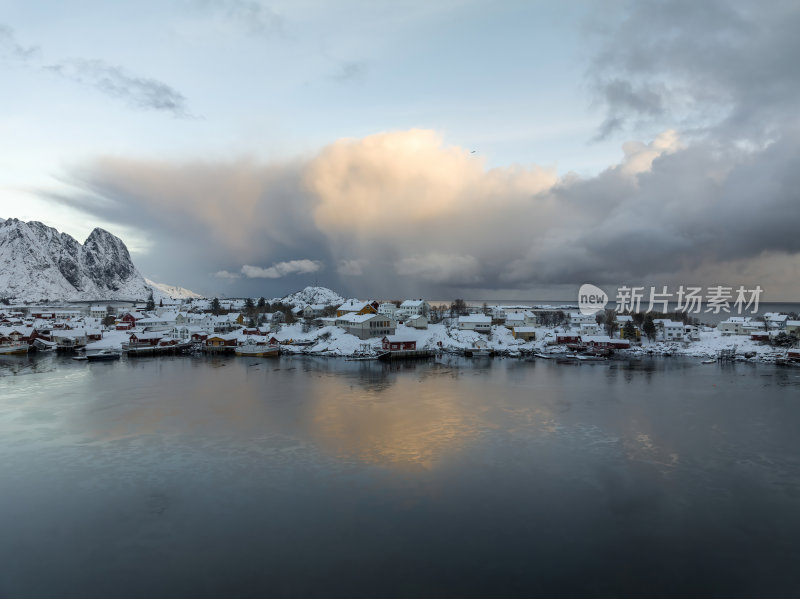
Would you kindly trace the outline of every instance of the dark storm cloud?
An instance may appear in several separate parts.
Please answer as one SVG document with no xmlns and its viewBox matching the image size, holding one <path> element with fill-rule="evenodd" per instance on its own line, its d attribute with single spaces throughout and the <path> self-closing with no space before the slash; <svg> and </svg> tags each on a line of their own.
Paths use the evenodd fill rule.
<svg viewBox="0 0 800 599">
<path fill-rule="evenodd" d="M 27 60 L 39 56 L 40 50 L 38 46 L 24 46 L 17 41 L 14 30 L 7 26 L 0 24 L 0 57 L 3 56 L 18 60 Z"/>
<path fill-rule="evenodd" d="M 663 123 L 663 117 L 668 116 L 671 126 L 697 129 L 734 139 L 769 139 L 779 133 L 786 121 L 797 121 L 796 99 L 800 94 L 800 39 L 800 13 L 794 0 L 777 0 L 765 3 L 724 0 L 697 2 L 686 0 L 628 2 L 624 19 L 598 18 L 601 25 L 594 28 L 602 44 L 591 65 L 589 76 L 596 93 L 606 107 L 607 115 L 599 134 L 607 134 L 630 122 L 645 121 Z"/>
<path fill-rule="evenodd" d="M 158 80 L 133 74 L 119 66 L 109 64 L 100 60 L 74 59 L 43 67 L 48 71 L 80 84 L 89 86 L 111 97 L 119 99 L 136 108 L 167 112 L 176 117 L 190 117 L 186 99 L 179 91 Z"/>
<path fill-rule="evenodd" d="M 163 268 L 172 264 L 174 281 L 203 288 L 226 281 L 241 291 L 256 284 L 239 273 L 312 274 L 323 283 L 363 293 L 450 295 L 461 289 L 523 289 L 538 285 L 594 283 L 614 285 L 652 279 L 667 284 L 680 275 L 735 277 L 742 262 L 762 259 L 766 253 L 787 257 L 800 252 L 800 202 L 796 201 L 800 180 L 800 135 L 786 133 L 782 139 L 759 151 L 732 148 L 724 151 L 710 142 L 683 146 L 674 133 L 665 133 L 650 144 L 627 143 L 625 160 L 592 178 L 561 177 L 540 169 L 506 168 L 487 170 L 464 149 L 445 146 L 433 132 L 406 131 L 338 141 L 306 160 L 280 164 L 261 164 L 249 161 L 220 164 L 175 164 L 114 159 L 101 159 L 72 172 L 70 182 L 79 192 L 57 199 L 101 220 L 146 230 L 155 245 L 148 259 Z M 280 270 L 272 267 L 280 263 L 298 265 L 302 262 L 315 268 Z"/>
</svg>

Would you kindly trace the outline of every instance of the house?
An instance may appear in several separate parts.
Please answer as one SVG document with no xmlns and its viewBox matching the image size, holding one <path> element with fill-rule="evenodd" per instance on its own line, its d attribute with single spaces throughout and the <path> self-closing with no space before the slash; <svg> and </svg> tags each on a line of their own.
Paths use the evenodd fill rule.
<svg viewBox="0 0 800 599">
<path fill-rule="evenodd" d="M 491 316 L 480 314 L 469 314 L 471 315 L 459 316 L 457 325 L 459 330 L 472 330 L 481 333 L 489 333 L 491 329 L 492 320 Z"/>
<path fill-rule="evenodd" d="M 753 322 L 751 317 L 737 317 L 733 316 L 717 324 L 717 330 L 723 335 L 741 335 L 750 334 L 750 330 L 745 330 L 745 326 L 749 329 L 756 324 Z"/>
<path fill-rule="evenodd" d="M 307 304 L 303 310 L 303 314 L 304 318 L 309 319 L 316 319 L 322 317 L 327 306 L 326 304 Z"/>
<path fill-rule="evenodd" d="M 684 327 L 684 334 L 687 339 L 694 341 L 700 340 L 699 326 L 687 324 Z"/>
<path fill-rule="evenodd" d="M 215 335 L 210 335 L 205 339 L 203 349 L 207 351 L 233 351 L 238 345 L 238 335 L 234 334 L 213 334 Z"/>
<path fill-rule="evenodd" d="M 602 329 L 600 325 L 596 323 L 584 323 L 580 325 L 579 330 L 581 336 L 587 335 L 591 336 L 596 335 L 601 335 Z"/>
<path fill-rule="evenodd" d="M 145 315 L 137 311 L 127 312 L 127 313 L 123 315 L 121 319 L 119 319 L 120 322 L 129 323 L 131 327 L 135 327 L 138 320 L 145 318 Z"/>
<path fill-rule="evenodd" d="M 157 346 L 160 341 L 164 337 L 163 333 L 155 332 L 133 332 L 129 338 L 129 343 L 132 345 L 144 345 Z"/>
<path fill-rule="evenodd" d="M 416 350 L 416 341 L 399 335 L 392 335 L 383 337 L 382 342 L 382 349 L 389 351 L 411 351 Z"/>
<path fill-rule="evenodd" d="M 52 331 L 51 335 L 51 339 L 56 343 L 58 348 L 63 348 L 65 349 L 81 347 L 86 345 L 89 341 L 85 329 L 75 329 L 73 330 L 64 330 Z"/>
<path fill-rule="evenodd" d="M 782 330 L 786 329 L 786 324 L 788 320 L 788 315 L 779 313 L 772 312 L 768 312 L 764 314 L 764 319 L 769 329 Z"/>
<path fill-rule="evenodd" d="M 656 327 L 656 340 L 661 341 L 682 341 L 684 336 L 684 326 L 682 322 L 673 321 L 670 319 L 654 319 L 653 321 Z"/>
<path fill-rule="evenodd" d="M 394 318 L 398 308 L 394 303 L 390 302 L 384 302 L 379 304 L 378 309 L 378 313 Z"/>
<path fill-rule="evenodd" d="M 750 338 L 752 341 L 765 342 L 769 342 L 776 332 L 774 331 L 759 330 L 761 331 L 755 331 L 750 334 Z"/>
<path fill-rule="evenodd" d="M 430 311 L 430 306 L 427 301 L 420 299 L 415 300 L 406 300 L 402 302 L 398 310 L 408 317 L 420 315 L 427 316 Z"/>
<path fill-rule="evenodd" d="M 800 320 L 787 320 L 785 330 L 786 334 L 793 334 L 800 337 Z"/>
<path fill-rule="evenodd" d="M 589 314 L 575 313 L 573 312 L 569 314 L 569 322 L 570 326 L 578 328 L 584 324 L 596 324 L 596 318 L 594 314 Z"/>
<path fill-rule="evenodd" d="M 516 339 L 520 339 L 526 342 L 531 341 L 536 339 L 536 327 L 530 327 L 520 326 L 512 329 L 512 336 Z"/>
<path fill-rule="evenodd" d="M 101 320 L 105 318 L 108 314 L 107 308 L 104 306 L 98 306 L 92 305 L 89 309 L 89 314 L 92 318 L 96 318 Z"/>
<path fill-rule="evenodd" d="M 630 348 L 630 341 L 623 339 L 613 339 L 605 335 L 601 335 L 597 336 L 586 336 L 581 338 L 583 344 L 589 348 L 594 349 L 626 349 Z"/>
<path fill-rule="evenodd" d="M 335 322 L 336 326 L 357 337 L 362 340 L 374 337 L 381 337 L 387 335 L 394 335 L 396 328 L 396 322 L 387 316 L 378 314 L 376 310 L 375 312 L 362 314 L 356 313 L 346 313 L 338 317 Z"/>
<path fill-rule="evenodd" d="M 561 345 L 570 344 L 576 344 L 581 342 L 581 336 L 576 333 L 556 333 L 555 340 L 555 344 Z"/>
<path fill-rule="evenodd" d="M 417 329 L 428 329 L 428 319 L 423 315 L 417 315 L 415 316 L 411 316 L 406 318 L 405 323 L 404 321 L 405 326 Z"/>
<path fill-rule="evenodd" d="M 349 313 L 353 313 L 361 315 L 366 314 L 378 314 L 377 308 L 370 303 L 352 299 L 337 307 L 337 317 L 342 316 Z"/>
<path fill-rule="evenodd" d="M 513 329 L 517 327 L 531 327 L 536 325 L 536 318 L 534 313 L 525 309 L 524 311 L 506 312 L 505 317 L 505 326 L 510 329 Z"/>
</svg>

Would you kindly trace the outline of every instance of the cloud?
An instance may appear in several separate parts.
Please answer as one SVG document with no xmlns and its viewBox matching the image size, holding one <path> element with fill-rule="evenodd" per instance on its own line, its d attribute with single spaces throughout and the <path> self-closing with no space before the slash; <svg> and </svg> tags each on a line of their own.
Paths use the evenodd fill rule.
<svg viewBox="0 0 800 599">
<path fill-rule="evenodd" d="M 217 278 L 224 279 L 233 280 L 240 279 L 241 275 L 238 273 L 230 272 L 226 270 L 221 270 L 216 272 L 213 276 Z"/>
<path fill-rule="evenodd" d="M 800 65 L 794 57 L 800 55 L 800 15 L 794 0 L 777 0 L 759 5 L 756 9 L 748 0 L 710 0 L 702 2 L 686 2 L 682 0 L 659 0 L 627 3 L 621 12 L 598 7 L 593 28 L 598 45 L 587 75 L 596 97 L 605 108 L 606 118 L 599 131 L 600 137 L 636 124 L 667 124 L 673 128 L 707 132 L 729 139 L 769 140 L 778 135 L 786 122 L 796 122 L 796 99 L 800 93 Z"/>
<path fill-rule="evenodd" d="M 240 26 L 251 35 L 269 38 L 282 35 L 284 31 L 284 18 L 278 13 L 262 3 L 251 0 L 198 0 L 197 4 L 203 8 L 221 15 Z"/>
<path fill-rule="evenodd" d="M 349 83 L 362 81 L 365 78 L 367 70 L 367 66 L 365 62 L 359 61 L 350 61 L 341 63 L 338 71 L 333 76 L 334 80 L 340 83 Z"/>
<path fill-rule="evenodd" d="M 40 53 L 40 48 L 37 46 L 24 46 L 17 42 L 14 30 L 7 26 L 0 24 L 0 56 L 5 56 L 13 59 L 25 61 L 38 56 Z"/>
<path fill-rule="evenodd" d="M 402 275 L 419 277 L 427 281 L 445 284 L 469 286 L 480 282 L 480 266 L 478 261 L 475 257 L 468 255 L 456 255 L 433 252 L 423 256 L 415 256 L 401 259 L 395 265 L 397 273 Z"/>
<path fill-rule="evenodd" d="M 365 267 L 369 264 L 369 261 L 365 259 L 352 259 L 348 260 L 341 260 L 337 268 L 337 273 L 346 276 L 363 276 Z"/>
<path fill-rule="evenodd" d="M 732 285 L 756 271 L 746 265 L 766 262 L 765 253 L 782 263 L 800 253 L 800 237 L 795 233 L 800 211 L 795 192 L 800 186 L 800 130 L 786 130 L 780 139 L 762 148 L 725 147 L 713 142 L 685 141 L 674 131 L 664 131 L 649 142 L 625 141 L 620 162 L 591 177 L 555 173 L 533 165 L 490 168 L 463 148 L 446 144 L 437 132 L 422 130 L 387 132 L 356 139 L 341 139 L 300 160 L 262 164 L 252 161 L 177 164 L 106 158 L 73 170 L 71 180 L 77 192 L 57 200 L 80 208 L 106 222 L 118 222 L 150 231 L 154 239 L 153 261 L 165 255 L 188 256 L 177 266 L 188 286 L 203 287 L 183 275 L 195 262 L 204 275 L 234 263 L 246 264 L 239 286 L 296 272 L 316 272 L 320 263 L 337 264 L 337 268 L 320 272 L 320 283 L 351 288 L 358 294 L 467 296 L 469 289 L 528 289 L 543 285 L 578 285 L 589 280 L 597 284 L 699 282 L 713 272 Z M 764 288 L 787 289 L 794 283 L 774 279 L 759 281 Z M 271 267 L 249 266 L 270 261 Z M 300 252 L 309 259 L 295 260 Z"/>
<path fill-rule="evenodd" d="M 136 108 L 167 112 L 176 117 L 190 117 L 185 97 L 178 91 L 166 84 L 155 79 L 138 76 L 130 73 L 121 67 L 108 64 L 100 60 L 74 59 L 43 67 L 48 71 L 80 84 L 90 86 L 111 97 L 119 99 Z"/>
<path fill-rule="evenodd" d="M 263 278 L 274 279 L 283 277 L 292 274 L 307 274 L 319 271 L 322 267 L 322 263 L 315 260 L 304 259 L 300 260 L 294 260 L 276 263 L 266 269 L 258 266 L 244 265 L 241 270 L 244 275 L 248 278 Z"/>
</svg>

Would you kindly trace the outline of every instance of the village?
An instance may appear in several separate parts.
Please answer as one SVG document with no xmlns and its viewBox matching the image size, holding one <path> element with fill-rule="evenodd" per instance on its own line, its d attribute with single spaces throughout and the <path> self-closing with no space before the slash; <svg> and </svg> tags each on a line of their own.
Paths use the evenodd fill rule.
<svg viewBox="0 0 800 599">
<path fill-rule="evenodd" d="M 99 304 L 59 307 L 35 306 L 10 306 L 0 311 L 0 354 L 16 355 L 39 351 L 81 352 L 82 356 L 113 359 L 124 353 L 130 356 L 200 352 L 266 357 L 281 354 L 299 354 L 366 359 L 425 358 L 441 352 L 477 357 L 492 355 L 514 357 L 532 356 L 602 360 L 613 356 L 680 355 L 717 359 L 740 359 L 784 363 L 800 361 L 797 345 L 800 323 L 793 314 L 766 313 L 761 317 L 732 316 L 714 326 L 699 325 L 688 319 L 655 318 L 641 314 L 616 314 L 611 310 L 590 315 L 570 310 L 571 306 L 525 305 L 470 305 L 459 299 L 448 305 L 433 305 L 421 298 L 401 301 L 345 300 L 328 291 L 327 303 L 308 303 L 298 300 L 211 299 L 172 300 L 135 304 L 126 309 Z"/>
</svg>

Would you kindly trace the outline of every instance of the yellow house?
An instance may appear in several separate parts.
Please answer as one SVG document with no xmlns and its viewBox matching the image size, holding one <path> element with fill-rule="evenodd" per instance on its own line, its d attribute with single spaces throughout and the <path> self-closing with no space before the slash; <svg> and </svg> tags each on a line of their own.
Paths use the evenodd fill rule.
<svg viewBox="0 0 800 599">
<path fill-rule="evenodd" d="M 512 334 L 515 339 L 521 339 L 526 342 L 536 339 L 535 331 L 536 331 L 535 327 L 514 327 L 512 330 Z"/>
<path fill-rule="evenodd" d="M 356 300 L 349 300 L 337 308 L 337 317 L 343 316 L 344 314 L 353 313 L 361 315 L 368 314 L 378 314 L 377 310 L 368 302 L 363 302 Z"/>
</svg>

